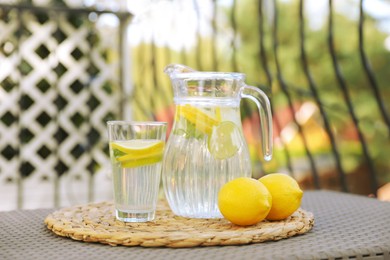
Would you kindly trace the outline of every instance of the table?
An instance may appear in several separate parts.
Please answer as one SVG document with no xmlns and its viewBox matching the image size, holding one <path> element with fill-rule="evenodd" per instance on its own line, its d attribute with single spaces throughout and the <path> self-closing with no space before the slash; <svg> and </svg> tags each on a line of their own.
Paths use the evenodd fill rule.
<svg viewBox="0 0 390 260">
<path fill-rule="evenodd" d="M 126 247 L 122 246 L 114 247 L 107 245 L 82 242 L 58 236 L 47 229 L 43 222 L 44 218 L 55 209 L 21 210 L 6 212 L 0 212 L 0 259 L 125 259 L 226 259 L 371 259 L 390 259 L 390 202 L 382 202 L 372 198 L 332 191 L 306 191 L 302 203 L 302 208 L 315 214 L 315 227 L 306 234 L 274 242 L 270 242 L 240 246 L 222 246 L 174 249 L 170 248 L 156 248 Z"/>
</svg>

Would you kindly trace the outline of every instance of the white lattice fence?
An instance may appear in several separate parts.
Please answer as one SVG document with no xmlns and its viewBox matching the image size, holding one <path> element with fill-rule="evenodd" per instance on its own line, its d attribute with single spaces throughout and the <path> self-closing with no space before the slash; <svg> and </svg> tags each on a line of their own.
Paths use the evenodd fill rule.
<svg viewBox="0 0 390 260">
<path fill-rule="evenodd" d="M 46 11 L 11 8 L 0 10 L 0 142 L 0 210 L 7 210 L 17 208 L 29 208 L 61 206 L 111 198 L 110 180 L 107 173 L 108 163 L 105 122 L 109 119 L 118 118 L 121 113 L 121 93 L 119 68 L 121 55 L 119 45 L 120 31 L 118 26 L 105 30 L 98 27 L 97 23 L 102 16 L 94 11 L 92 20 L 90 13 L 52 10 Z"/>
</svg>

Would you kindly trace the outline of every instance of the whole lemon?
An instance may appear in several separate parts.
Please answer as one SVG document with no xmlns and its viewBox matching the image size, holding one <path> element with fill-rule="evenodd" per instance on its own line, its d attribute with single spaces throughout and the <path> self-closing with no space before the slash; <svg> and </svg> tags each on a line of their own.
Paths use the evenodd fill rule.
<svg viewBox="0 0 390 260">
<path fill-rule="evenodd" d="M 240 177 L 226 183 L 220 190 L 218 196 L 218 205 L 222 215 L 232 223 L 243 226 L 253 225 L 265 219 L 271 208 L 272 204 L 272 199 L 271 195 L 265 186 L 257 180 L 247 177 Z"/>
<path fill-rule="evenodd" d="M 266 219 L 271 220 L 280 220 L 284 219 L 288 217 L 296 211 L 300 206 L 303 193 L 295 179 L 285 174 L 277 173 L 272 173 L 260 178 L 259 181 L 265 185 L 271 194 L 272 198 L 272 207 L 269 213 L 266 217 Z"/>
</svg>

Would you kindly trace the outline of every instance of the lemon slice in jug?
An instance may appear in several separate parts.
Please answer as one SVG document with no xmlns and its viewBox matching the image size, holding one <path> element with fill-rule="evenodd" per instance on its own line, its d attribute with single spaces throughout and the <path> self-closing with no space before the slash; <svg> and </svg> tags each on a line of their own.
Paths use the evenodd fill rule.
<svg viewBox="0 0 390 260">
<path fill-rule="evenodd" d="M 210 135 L 214 126 L 216 126 L 219 124 L 220 120 L 218 120 L 218 115 L 217 113 L 217 118 L 215 118 L 206 111 L 190 105 L 182 105 L 178 107 L 179 116 L 180 115 L 184 116 L 184 118 L 194 125 L 196 129 L 205 134 Z"/>
<path fill-rule="evenodd" d="M 229 158 L 235 155 L 241 146 L 241 142 L 240 131 L 236 124 L 230 121 L 224 121 L 217 125 L 213 130 L 208 140 L 208 151 L 212 154 L 214 158 L 222 160 Z"/>
</svg>

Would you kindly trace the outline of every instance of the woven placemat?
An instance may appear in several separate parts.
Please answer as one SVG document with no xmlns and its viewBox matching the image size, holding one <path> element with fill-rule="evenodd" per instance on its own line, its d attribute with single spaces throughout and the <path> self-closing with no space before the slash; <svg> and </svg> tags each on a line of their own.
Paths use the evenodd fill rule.
<svg viewBox="0 0 390 260">
<path fill-rule="evenodd" d="M 114 212 L 114 206 L 110 201 L 79 206 L 64 208 L 54 212 L 46 217 L 45 222 L 48 228 L 58 235 L 87 242 L 98 242 L 114 246 L 118 245 L 129 246 L 156 247 L 187 247 L 229 245 L 238 245 L 278 240 L 307 232 L 314 226 L 314 218 L 313 214 L 302 209 L 298 209 L 292 216 L 282 221 L 263 221 L 253 226 L 243 227 L 232 224 L 225 219 L 192 219 L 175 216 L 165 203 L 160 203 L 157 208 L 155 221 L 143 223 L 126 223 L 116 220 Z"/>
</svg>

